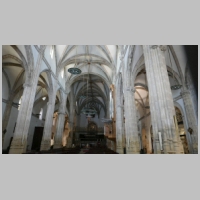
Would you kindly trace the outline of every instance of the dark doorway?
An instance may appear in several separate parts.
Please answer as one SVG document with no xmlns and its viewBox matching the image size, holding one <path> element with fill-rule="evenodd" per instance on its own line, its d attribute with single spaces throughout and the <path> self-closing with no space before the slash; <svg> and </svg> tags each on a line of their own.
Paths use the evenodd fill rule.
<svg viewBox="0 0 200 200">
<path fill-rule="evenodd" d="M 31 150 L 39 150 L 40 149 L 43 133 L 43 131 L 44 127 L 35 127 L 35 129 L 33 139 L 32 146 Z"/>
</svg>

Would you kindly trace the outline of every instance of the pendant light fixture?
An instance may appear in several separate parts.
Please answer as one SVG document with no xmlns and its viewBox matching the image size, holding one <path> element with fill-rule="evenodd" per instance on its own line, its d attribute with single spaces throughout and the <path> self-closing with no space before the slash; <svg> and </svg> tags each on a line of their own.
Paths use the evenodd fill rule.
<svg viewBox="0 0 200 200">
<path fill-rule="evenodd" d="M 79 96 L 79 98 L 83 99 L 87 97 L 88 96 L 84 95 L 84 89 L 82 92 L 82 95 Z M 83 81 L 82 79 L 84 85 L 84 73 L 83 75 Z M 86 58 L 85 59 L 86 61 Z"/>
<path fill-rule="evenodd" d="M 87 97 L 86 101 L 87 101 L 85 108 L 82 109 L 81 113 L 85 114 L 87 118 L 94 118 L 96 113 L 98 112 L 93 108 L 90 108 L 88 102 L 88 90 L 89 78 L 90 64 L 90 59 L 88 62 L 88 71 L 87 86 Z"/>
<path fill-rule="evenodd" d="M 77 66 L 76 60 L 77 54 L 77 47 L 79 46 L 76 46 L 76 51 L 75 64 L 73 68 L 69 68 L 68 71 L 70 73 L 74 75 L 80 74 L 81 72 L 81 70 L 75 66 Z"/>
<path fill-rule="evenodd" d="M 171 87 L 171 90 L 176 90 L 181 88 L 183 86 L 179 84 L 176 84 L 176 80 L 174 76 L 174 72 L 172 63 L 169 49 L 169 45 L 168 47 L 168 52 L 170 60 L 171 67 L 172 69 L 172 73 L 173 77 L 171 78 L 173 78 L 175 85 L 174 83 Z"/>
</svg>

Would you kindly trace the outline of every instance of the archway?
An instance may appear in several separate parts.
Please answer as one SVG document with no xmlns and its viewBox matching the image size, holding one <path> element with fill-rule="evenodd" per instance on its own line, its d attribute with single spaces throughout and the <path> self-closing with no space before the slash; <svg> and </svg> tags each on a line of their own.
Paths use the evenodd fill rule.
<svg viewBox="0 0 200 200">
<path fill-rule="evenodd" d="M 2 49 L 2 83 L 3 87 L 2 94 L 2 101 L 3 99 L 2 106 L 2 131 L 3 135 L 2 142 L 2 147 L 3 149 L 7 149 L 7 153 L 9 150 L 11 142 L 10 141 L 13 136 L 16 125 L 16 120 L 18 116 L 19 108 L 19 102 L 21 98 L 23 91 L 23 85 L 27 80 L 27 75 L 29 70 L 26 60 L 24 56 L 18 48 L 18 47 L 14 45 L 10 46 L 5 46 Z"/>
<path fill-rule="evenodd" d="M 179 108 L 175 106 L 176 119 L 177 119 L 179 133 L 183 147 L 185 155 L 186 154 L 190 153 L 189 152 L 189 147 L 186 134 L 184 123 L 183 117 L 181 116 L 183 116 L 180 109 Z"/>
</svg>

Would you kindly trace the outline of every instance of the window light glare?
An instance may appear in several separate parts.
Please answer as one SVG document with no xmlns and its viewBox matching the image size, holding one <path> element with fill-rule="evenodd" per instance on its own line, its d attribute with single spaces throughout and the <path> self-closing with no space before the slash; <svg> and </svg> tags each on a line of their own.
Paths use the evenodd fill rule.
<svg viewBox="0 0 200 200">
<path fill-rule="evenodd" d="M 53 45 L 52 45 L 50 49 L 50 54 L 52 60 L 53 58 L 54 50 Z"/>
<path fill-rule="evenodd" d="M 18 110 L 20 110 L 21 103 L 22 99 L 22 95 L 19 101 Z"/>
<path fill-rule="evenodd" d="M 62 70 L 61 75 L 62 79 L 64 76 L 64 70 Z"/>
<path fill-rule="evenodd" d="M 39 119 L 42 120 L 43 110 L 43 108 L 41 108 L 40 113 Z"/>
</svg>

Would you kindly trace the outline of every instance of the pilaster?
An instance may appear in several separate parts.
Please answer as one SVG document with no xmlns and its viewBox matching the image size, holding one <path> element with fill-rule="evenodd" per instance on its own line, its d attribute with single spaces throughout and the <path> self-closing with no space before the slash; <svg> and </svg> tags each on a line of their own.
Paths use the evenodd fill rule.
<svg viewBox="0 0 200 200">
<path fill-rule="evenodd" d="M 9 153 L 12 154 L 17 154 L 26 152 L 27 142 L 28 133 L 31 119 L 32 112 L 35 96 L 40 70 L 43 55 L 45 48 L 43 47 L 38 57 L 37 63 L 35 67 L 34 71 L 32 71 L 29 78 L 26 77 L 26 81 L 24 85 L 24 90 L 23 92 L 21 104 L 17 119 L 16 126 L 11 145 Z M 35 66 L 29 66 L 33 68 Z"/>
</svg>

